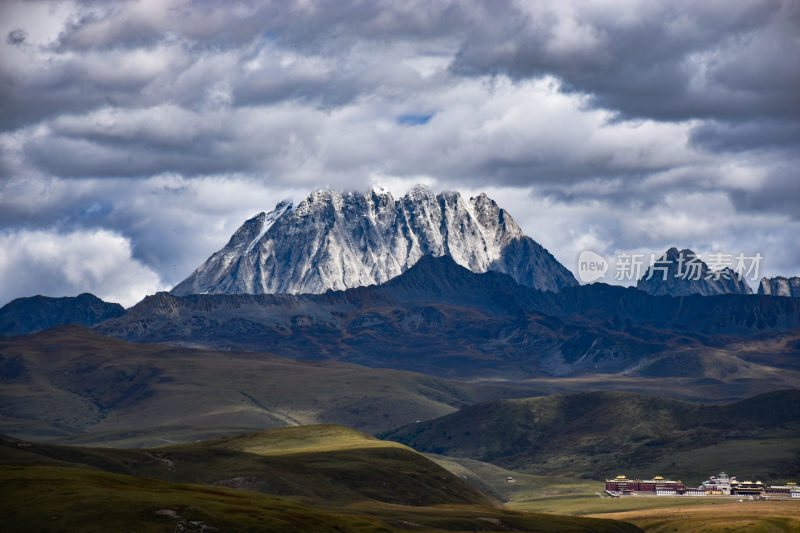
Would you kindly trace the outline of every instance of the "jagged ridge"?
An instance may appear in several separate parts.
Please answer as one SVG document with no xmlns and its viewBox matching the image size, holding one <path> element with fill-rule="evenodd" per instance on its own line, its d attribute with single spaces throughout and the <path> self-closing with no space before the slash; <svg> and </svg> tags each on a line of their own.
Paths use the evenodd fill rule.
<svg viewBox="0 0 800 533">
<path fill-rule="evenodd" d="M 779 276 L 772 278 L 762 278 L 758 288 L 758 294 L 765 295 L 769 295 L 793 297 L 800 297 L 800 277 L 797 276 L 789 278 Z"/>
<path fill-rule="evenodd" d="M 374 190 L 365 194 L 354 192 L 316 191 L 294 208 L 290 202 L 282 202 L 269 214 L 261 213 L 243 224 L 224 248 L 214 254 L 192 274 L 171 291 L 176 295 L 203 294 L 278 294 L 319 293 L 382 283 L 403 273 L 425 255 L 452 257 L 456 263 L 478 273 L 493 271 L 508 274 L 518 283 L 539 289 L 555 291 L 578 284 L 574 276 L 545 249 L 525 235 L 510 216 L 485 194 L 466 200 L 457 192 L 434 194 L 425 187 L 416 187 L 396 201 L 388 191 Z"/>
<path fill-rule="evenodd" d="M 446 257 L 425 257 L 402 275 L 382 285 L 303 295 L 192 295 L 183 297 L 162 293 L 146 298 L 122 317 L 97 326 L 97 331 L 134 342 L 155 342 L 268 352 L 295 358 L 336 359 L 369 366 L 390 367 L 447 376 L 495 376 L 576 375 L 586 373 L 642 372 L 648 375 L 703 374 L 708 357 L 698 355 L 707 349 L 719 354 L 730 342 L 709 337 L 758 335 L 764 340 L 783 335 L 783 344 L 762 348 L 772 354 L 763 361 L 795 368 L 794 358 L 785 355 L 796 349 L 793 331 L 800 330 L 800 300 L 750 295 L 730 295 L 673 297 L 649 295 L 636 289 L 598 284 L 566 288 L 559 292 L 539 291 L 518 285 L 507 275 L 496 273 L 475 274 Z M 662 360 L 664 356 L 677 354 L 677 359 Z"/>
<path fill-rule="evenodd" d="M 728 266 L 718 271 L 712 271 L 705 262 L 701 261 L 694 251 L 687 249 L 679 250 L 673 246 L 664 253 L 655 265 L 651 266 L 637 283 L 637 288 L 654 295 L 687 296 L 693 294 L 698 294 L 706 296 L 725 294 L 752 294 L 752 290 L 743 278 Z"/>
</svg>

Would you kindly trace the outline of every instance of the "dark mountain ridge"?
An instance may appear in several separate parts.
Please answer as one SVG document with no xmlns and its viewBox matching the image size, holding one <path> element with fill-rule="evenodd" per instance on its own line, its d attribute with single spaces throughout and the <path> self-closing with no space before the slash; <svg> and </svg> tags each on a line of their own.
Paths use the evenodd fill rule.
<svg viewBox="0 0 800 533">
<path fill-rule="evenodd" d="M 774 337 L 800 331 L 800 300 L 753 295 L 684 296 L 651 296 L 639 290 L 598 284 L 565 288 L 557 293 L 537 290 L 517 284 L 509 276 L 499 273 L 474 274 L 447 257 L 425 257 L 403 274 L 383 284 L 313 295 L 192 295 L 183 297 L 162 293 L 146 298 L 122 317 L 97 325 L 97 331 L 133 342 L 159 342 L 224 349 L 262 351 L 295 358 L 334 359 L 372 366 L 396 368 L 460 377 L 480 375 L 514 377 L 634 371 L 650 358 L 685 350 L 718 347 L 746 337 Z"/>
<path fill-rule="evenodd" d="M 119 303 L 108 303 L 89 293 L 84 293 L 74 297 L 63 297 L 57 298 L 38 295 L 31 297 L 17 298 L 0 308 L 0 335 L 20 335 L 43 330 L 61 324 L 72 323 L 85 326 L 92 326 L 108 319 L 122 316 L 126 311 Z"/>
</svg>

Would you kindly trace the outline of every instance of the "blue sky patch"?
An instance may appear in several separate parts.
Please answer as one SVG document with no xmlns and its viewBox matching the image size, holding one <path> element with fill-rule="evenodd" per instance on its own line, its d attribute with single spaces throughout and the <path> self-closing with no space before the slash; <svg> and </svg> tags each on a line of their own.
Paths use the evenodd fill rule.
<svg viewBox="0 0 800 533">
<path fill-rule="evenodd" d="M 428 123 L 434 115 L 434 113 L 430 113 L 428 114 L 405 114 L 397 116 L 397 123 L 404 125 L 423 125 Z"/>
</svg>

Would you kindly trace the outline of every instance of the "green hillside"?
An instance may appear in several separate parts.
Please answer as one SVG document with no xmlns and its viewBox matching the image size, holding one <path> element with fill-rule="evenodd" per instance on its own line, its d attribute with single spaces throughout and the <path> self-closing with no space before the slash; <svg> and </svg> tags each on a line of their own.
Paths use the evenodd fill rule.
<svg viewBox="0 0 800 533">
<path fill-rule="evenodd" d="M 491 505 L 492 501 L 469 484 L 438 466 L 416 452 L 400 444 L 380 440 L 342 426 L 316 425 L 270 430 L 211 441 L 142 450 L 72 447 L 33 443 L 9 438 L 0 440 L 0 461 L 6 464 L 87 467 L 120 474 L 150 477 L 174 482 L 199 483 L 249 489 L 271 494 L 302 497 L 306 499 L 346 503 L 368 499 L 403 505 L 476 504 Z"/>
<path fill-rule="evenodd" d="M 723 468 L 742 477 L 780 480 L 800 475 L 800 391 L 782 391 L 727 405 L 699 404 L 624 392 L 598 392 L 556 395 L 526 399 L 494 401 L 468 407 L 439 419 L 409 425 L 383 435 L 424 452 L 471 458 L 533 473 L 555 473 L 599 479 L 620 473 L 632 476 L 669 475 L 696 483 Z"/>
<path fill-rule="evenodd" d="M 44 532 L 68 531 L 95 532 L 120 531 L 152 532 L 199 531 L 210 526 L 216 531 L 328 532 L 334 530 L 354 532 L 386 532 L 391 530 L 378 519 L 317 510 L 289 499 L 218 487 L 172 483 L 151 479 L 77 468 L 32 466 L 3 466 L 0 470 L 0 483 L 4 488 L 0 506 L 0 519 L 4 531 L 13 532 L 39 531 Z"/>
<path fill-rule="evenodd" d="M 635 527 L 619 522 L 518 512 L 499 508 L 494 500 L 404 445 L 382 441 L 342 426 L 323 425 L 277 429 L 198 443 L 143 450 L 75 447 L 33 443 L 5 437 L 0 442 L 0 484 L 3 488 L 0 511 L 4 531 L 384 531 L 572 531 L 615 532 L 638 531 Z"/>
</svg>

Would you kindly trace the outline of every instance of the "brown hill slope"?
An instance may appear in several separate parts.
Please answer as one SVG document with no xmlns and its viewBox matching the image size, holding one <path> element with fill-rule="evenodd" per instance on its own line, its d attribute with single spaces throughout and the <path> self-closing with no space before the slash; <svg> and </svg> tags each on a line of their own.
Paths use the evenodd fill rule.
<svg viewBox="0 0 800 533">
<path fill-rule="evenodd" d="M 435 420 L 410 425 L 385 434 L 386 438 L 404 443 L 420 451 L 472 458 L 535 473 L 561 473 L 602 479 L 619 473 L 645 477 L 661 473 L 698 483 L 708 475 L 721 469 L 730 470 L 745 478 L 784 480 L 800 474 L 800 389 L 770 393 L 727 405 L 699 404 L 624 392 L 595 392 L 557 395 L 526 399 L 500 400 L 466 407 L 457 412 Z"/>
<path fill-rule="evenodd" d="M 400 371 L 372 369 L 336 362 L 299 362 L 265 354 L 226 352 L 127 343 L 75 326 L 61 326 L 35 335 L 0 338 L 0 432 L 67 443 L 112 443 L 123 446 L 157 445 L 268 428 L 323 422 L 339 423 L 373 432 L 448 413 L 463 405 L 500 395 L 524 395 L 509 388 L 481 387 Z"/>
</svg>

